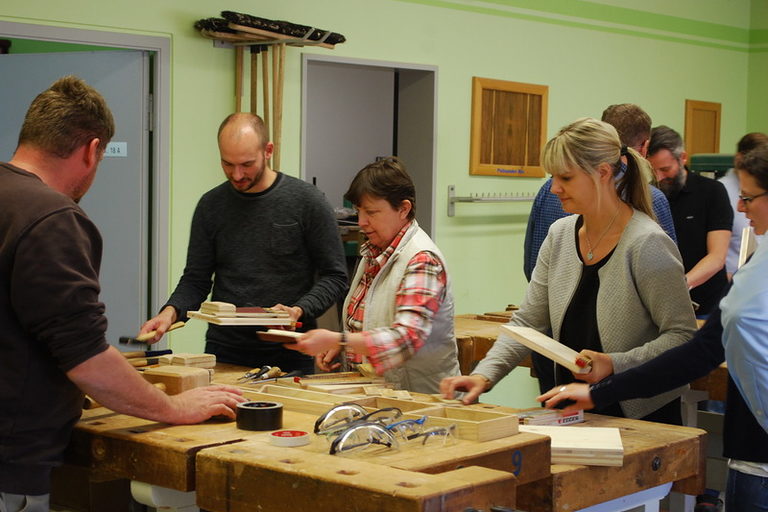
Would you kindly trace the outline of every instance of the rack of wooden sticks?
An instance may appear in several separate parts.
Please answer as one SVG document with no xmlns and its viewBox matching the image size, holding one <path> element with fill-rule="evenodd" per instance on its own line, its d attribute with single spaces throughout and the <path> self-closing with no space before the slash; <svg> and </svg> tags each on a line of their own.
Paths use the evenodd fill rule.
<svg viewBox="0 0 768 512">
<path fill-rule="evenodd" d="M 324 48 L 333 49 L 336 43 L 344 42 L 345 38 L 341 35 L 333 32 L 283 21 L 275 21 L 230 11 L 222 11 L 223 18 L 210 18 L 199 20 L 195 25 L 203 37 L 214 40 L 214 44 L 221 47 L 235 47 L 235 112 L 243 112 L 244 78 L 246 63 L 246 48 L 249 49 L 250 85 L 250 112 L 261 115 L 275 148 L 270 162 L 273 169 L 280 170 L 281 139 L 286 46 L 319 46 Z M 262 107 L 260 113 L 258 108 L 259 96 L 259 67 L 261 67 Z"/>
</svg>

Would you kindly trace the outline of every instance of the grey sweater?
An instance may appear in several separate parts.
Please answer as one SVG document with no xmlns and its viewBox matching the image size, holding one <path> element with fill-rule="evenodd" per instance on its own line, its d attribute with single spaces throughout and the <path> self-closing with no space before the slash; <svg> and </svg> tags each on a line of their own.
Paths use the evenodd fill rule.
<svg viewBox="0 0 768 512">
<path fill-rule="evenodd" d="M 213 283 L 212 300 L 233 303 L 238 306 L 271 306 L 278 303 L 302 307 L 304 328 L 314 327 L 316 318 L 344 296 L 348 287 L 345 258 L 337 226 L 331 208 L 320 191 L 313 186 L 298 179 L 279 173 L 275 183 L 266 191 L 253 194 L 239 193 L 227 181 L 209 191 L 200 199 L 193 216 L 185 271 L 167 304 L 175 307 L 182 317 L 190 310 L 196 310 L 209 293 Z M 222 345 L 268 351 L 285 351 L 280 347 L 255 341 L 254 328 L 227 327 L 210 325 L 206 339 Z"/>
<path fill-rule="evenodd" d="M 691 338 L 696 329 L 695 317 L 686 286 L 681 258 L 675 244 L 651 218 L 636 210 L 609 260 L 599 271 L 600 285 L 596 303 L 599 335 L 604 351 L 612 357 L 615 374 L 638 365 Z M 573 215 L 554 222 L 543 244 L 523 303 L 510 324 L 528 326 L 545 333 L 551 331 L 554 339 L 559 339 L 562 320 L 581 276 L 582 266 L 574 239 L 574 231 L 578 216 Z M 473 372 L 488 377 L 494 385 L 530 354 L 530 350 L 503 334 Z M 622 412 L 629 418 L 642 418 L 683 393 L 683 387 L 648 399 L 621 401 Z"/>
</svg>

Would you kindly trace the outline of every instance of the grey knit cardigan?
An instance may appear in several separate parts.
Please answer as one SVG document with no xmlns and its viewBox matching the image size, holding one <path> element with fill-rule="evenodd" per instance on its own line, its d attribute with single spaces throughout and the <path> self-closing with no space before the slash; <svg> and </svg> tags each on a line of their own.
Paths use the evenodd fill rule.
<svg viewBox="0 0 768 512">
<path fill-rule="evenodd" d="M 635 210 L 610 258 L 599 271 L 600 286 L 596 303 L 598 330 L 604 351 L 611 356 L 615 373 L 634 367 L 691 338 L 696 329 L 695 317 L 684 277 L 682 260 L 676 245 L 650 217 Z M 575 228 L 578 216 L 572 215 L 553 223 L 541 248 L 525 299 L 509 324 L 531 327 L 543 333 L 551 330 L 555 339 L 559 339 L 562 320 L 581 277 L 582 265 L 575 242 Z M 500 335 L 493 347 L 472 373 L 486 376 L 494 385 L 530 354 L 530 350 L 507 336 Z M 636 399 L 619 402 L 627 418 L 641 418 L 681 395 L 687 385 L 648 399 Z"/>
</svg>

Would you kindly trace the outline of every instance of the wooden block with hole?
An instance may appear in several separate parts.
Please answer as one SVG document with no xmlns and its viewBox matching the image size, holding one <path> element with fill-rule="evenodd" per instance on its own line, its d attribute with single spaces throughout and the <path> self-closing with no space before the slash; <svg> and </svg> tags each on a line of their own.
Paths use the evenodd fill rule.
<svg viewBox="0 0 768 512">
<path fill-rule="evenodd" d="M 167 394 L 174 395 L 193 388 L 210 385 L 212 378 L 213 370 L 201 368 L 182 366 L 161 366 L 144 370 L 143 375 L 146 380 L 151 383 L 163 383 L 166 387 Z"/>
<path fill-rule="evenodd" d="M 488 510 L 492 505 L 514 507 L 516 480 L 512 473 L 473 466 L 435 474 L 426 474 L 374 464 L 364 460 L 274 447 L 266 444 L 239 443 L 235 445 L 204 450 L 197 455 L 196 489 L 198 506 L 205 509 L 243 512 L 252 510 L 273 511 L 295 510 L 299 511 L 334 512 L 353 509 L 357 512 L 415 512 L 463 510 L 471 506 Z"/>
<path fill-rule="evenodd" d="M 502 333 L 509 335 L 515 340 L 529 348 L 576 373 L 588 373 L 591 368 L 578 366 L 576 362 L 579 357 L 579 353 L 567 346 L 531 328 L 518 326 L 503 325 L 501 328 Z"/>
<path fill-rule="evenodd" d="M 445 426 L 456 425 L 458 438 L 481 442 L 493 440 L 518 434 L 518 418 L 514 415 L 503 413 L 477 410 L 468 408 L 439 406 L 422 409 L 411 410 L 403 417 L 416 419 L 427 415 L 427 426 Z"/>
</svg>

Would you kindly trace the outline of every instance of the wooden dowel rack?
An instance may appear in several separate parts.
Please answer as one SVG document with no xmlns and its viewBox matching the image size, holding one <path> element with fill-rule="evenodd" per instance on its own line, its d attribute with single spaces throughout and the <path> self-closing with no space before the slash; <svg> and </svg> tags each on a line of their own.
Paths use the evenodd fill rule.
<svg viewBox="0 0 768 512">
<path fill-rule="evenodd" d="M 474 203 L 491 203 L 512 202 L 531 201 L 535 199 L 535 194 L 511 193 L 488 193 L 472 194 L 468 196 L 456 196 L 455 185 L 449 185 L 448 190 L 448 216 L 451 217 L 455 216 L 455 205 L 457 202 Z"/>
</svg>

